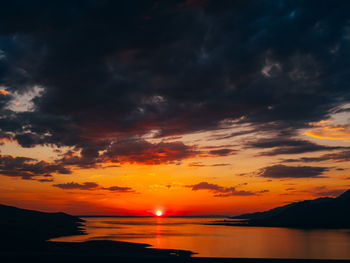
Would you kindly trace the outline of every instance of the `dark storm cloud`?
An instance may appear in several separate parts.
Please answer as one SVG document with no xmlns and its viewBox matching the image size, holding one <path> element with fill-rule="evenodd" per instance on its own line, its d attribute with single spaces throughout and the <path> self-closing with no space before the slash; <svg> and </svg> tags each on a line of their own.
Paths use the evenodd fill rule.
<svg viewBox="0 0 350 263">
<path fill-rule="evenodd" d="M 345 162 L 350 161 L 350 150 L 346 150 L 344 151 L 343 151 L 335 153 L 330 153 L 322 155 L 318 157 L 304 157 L 297 159 L 287 159 L 282 162 L 317 162 L 326 161 Z"/>
<path fill-rule="evenodd" d="M 252 134 L 251 133 L 257 132 L 256 131 L 254 128 L 253 130 L 243 131 L 239 131 L 226 134 L 213 135 L 209 137 L 209 140 L 220 140 L 227 139 L 240 136 Z"/>
<path fill-rule="evenodd" d="M 346 112 L 350 112 L 350 108 L 341 108 L 343 109 L 336 110 L 335 113 L 341 113 Z"/>
<path fill-rule="evenodd" d="M 3 132 L 0 131 L 0 146 L 4 144 L 5 141 L 12 141 L 12 136 Z"/>
<path fill-rule="evenodd" d="M 114 156 L 110 147 L 123 139 L 152 133 L 156 136 L 175 135 L 215 129 L 222 126 L 225 121 L 235 119 L 256 129 L 264 127 L 265 131 L 290 130 L 306 127 L 308 123 L 326 119 L 332 109 L 349 101 L 349 52 L 350 48 L 349 3 L 345 1 L 259 1 L 253 3 L 245 1 L 68 1 L 13 0 L 2 4 L 0 12 L 0 86 L 4 86 L 11 95 L 24 93 L 37 85 L 46 89 L 42 95 L 34 99 L 35 109 L 31 112 L 16 112 L 6 109 L 9 99 L 4 96 L 0 96 L 0 130 L 15 139 L 23 147 L 42 145 L 70 146 L 76 152 L 82 151 L 82 157 L 68 160 L 92 168 L 95 161 L 101 159 L 100 153 L 106 150 Z M 167 158 L 151 158 L 153 164 L 167 162 L 190 157 L 191 153 L 186 152 Z M 291 146 L 287 149 L 273 149 L 271 155 L 290 152 L 305 152 L 298 146 Z M 139 157 L 135 152 L 130 155 L 133 162 L 145 162 L 142 151 Z M 156 144 L 152 149 L 165 148 Z M 136 146 L 130 140 L 130 147 Z"/>
<path fill-rule="evenodd" d="M 43 180 L 43 178 L 37 178 L 40 177 L 52 177 L 51 173 L 66 174 L 71 174 L 71 171 L 62 165 L 60 164 L 54 164 L 48 163 L 44 161 L 38 161 L 34 159 L 25 157 L 15 157 L 8 155 L 0 155 L 0 174 L 5 176 L 18 177 L 25 179 Z"/>
<path fill-rule="evenodd" d="M 265 167 L 261 169 L 258 173 L 258 175 L 262 177 L 273 178 L 316 178 L 316 177 L 320 178 L 324 172 L 328 171 L 329 169 L 325 167 L 305 166 L 289 166 L 278 164 L 279 165 L 274 165 Z"/>
<path fill-rule="evenodd" d="M 209 151 L 209 153 L 210 155 L 225 156 L 231 155 L 237 152 L 236 150 L 230 149 L 220 149 L 216 150 L 213 150 Z"/>
<path fill-rule="evenodd" d="M 54 184 L 52 186 L 66 190 L 107 190 L 112 192 L 127 193 L 131 193 L 135 192 L 132 188 L 128 187 L 115 186 L 107 187 L 103 187 L 98 184 L 99 183 L 93 182 L 82 182 L 84 183 L 68 182 L 70 183 Z"/>
<path fill-rule="evenodd" d="M 79 154 L 71 150 L 59 155 L 62 157 L 57 159 L 56 162 L 66 166 L 76 166 L 82 168 L 95 168 L 107 163 L 112 163 L 113 166 L 118 166 L 127 163 L 134 163 L 150 165 L 167 164 L 177 163 L 177 162 L 188 158 L 192 158 L 200 154 L 202 152 L 195 149 L 197 147 L 185 145 L 181 142 L 167 142 L 151 143 L 145 140 L 130 138 L 131 139 L 118 140 L 113 142 L 103 148 L 99 145 L 90 144 L 89 147 L 85 147 Z M 104 149 L 103 154 L 98 152 Z"/>
<path fill-rule="evenodd" d="M 112 186 L 110 187 L 103 187 L 100 189 L 107 190 L 108 190 L 112 192 L 119 192 L 124 193 L 135 192 L 132 188 L 128 187 Z"/>
<path fill-rule="evenodd" d="M 182 160 L 187 158 L 194 157 L 200 153 L 199 151 L 196 151 L 194 147 L 187 146 L 181 142 L 162 142 L 153 144 L 148 142 L 144 140 L 126 140 L 116 142 L 110 145 L 106 152 L 103 154 L 102 158 L 106 160 L 110 160 L 114 162 L 123 163 L 127 162 L 130 163 L 155 164 L 160 164 L 169 163 Z"/>
<path fill-rule="evenodd" d="M 191 188 L 192 191 L 205 190 L 212 192 L 214 195 L 214 197 L 219 197 L 240 196 L 246 196 L 259 194 L 264 193 L 269 191 L 265 190 L 257 192 L 246 191 L 242 190 L 238 190 L 234 187 L 226 187 L 206 182 L 200 182 L 200 183 L 192 185 L 188 185 L 185 187 Z"/>
<path fill-rule="evenodd" d="M 67 190 L 67 189 L 72 190 L 70 189 L 88 190 L 96 190 L 99 186 L 97 183 L 93 182 L 85 182 L 81 184 L 79 183 L 71 182 L 69 183 L 55 184 L 52 186 L 56 187 Z"/>
<path fill-rule="evenodd" d="M 189 163 L 188 166 L 193 167 L 216 167 L 225 166 L 229 166 L 232 165 L 228 163 L 224 163 L 210 164 L 204 164 L 200 162 L 191 162 L 193 163 Z"/>
<path fill-rule="evenodd" d="M 5 90 L 0 88 L 0 112 L 2 111 L 12 98 L 11 97 Z"/>
<path fill-rule="evenodd" d="M 290 138 L 286 136 L 277 136 L 273 138 L 263 138 L 250 142 L 246 143 L 249 148 L 263 149 L 272 149 L 272 150 L 259 153 L 259 156 L 272 156 L 284 154 L 298 154 L 310 152 L 335 150 L 345 148 L 343 147 L 336 147 L 320 145 L 314 143 L 309 141 Z"/>
<path fill-rule="evenodd" d="M 37 181 L 42 182 L 52 182 L 55 180 L 51 178 L 52 179 L 37 179 Z"/>
</svg>

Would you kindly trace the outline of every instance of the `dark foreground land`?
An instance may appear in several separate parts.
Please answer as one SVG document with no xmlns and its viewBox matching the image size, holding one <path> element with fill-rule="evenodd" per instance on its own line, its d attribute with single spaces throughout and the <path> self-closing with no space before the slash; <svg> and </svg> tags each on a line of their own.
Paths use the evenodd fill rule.
<svg viewBox="0 0 350 263">
<path fill-rule="evenodd" d="M 9 250 L 0 252 L 0 262 L 5 263 L 47 263 L 71 263 L 97 263 L 134 262 L 156 262 L 154 263 L 167 262 L 211 263 L 215 262 L 222 263 L 228 262 L 243 263 L 349 263 L 349 260 L 321 260 L 299 259 L 269 259 L 247 258 L 213 258 L 191 257 L 191 252 L 187 251 L 182 251 L 146 248 L 146 245 L 121 242 L 105 241 L 92 241 L 94 242 L 74 243 L 48 242 L 34 248 L 28 249 Z"/>
<path fill-rule="evenodd" d="M 279 207 L 263 212 L 244 214 L 231 219 L 241 219 L 245 221 L 228 220 L 218 221 L 214 224 L 229 225 L 254 226 L 275 227 L 303 228 L 306 229 L 314 228 L 329 229 L 350 229 L 350 189 L 336 198 L 325 197 L 312 200 L 307 200 L 286 205 L 286 206 Z"/>
<path fill-rule="evenodd" d="M 76 263 L 142 262 L 217 262 L 264 263 L 335 263 L 350 262 L 350 260 L 314 260 L 292 259 L 266 259 L 212 258 L 192 257 L 193 253 L 189 251 L 166 249 L 154 249 L 145 244 L 140 244 L 124 242 L 106 241 L 93 241 L 77 243 L 63 242 L 51 242 L 46 240 L 55 237 L 69 235 L 84 234 L 81 228 L 83 222 L 80 218 L 61 213 L 45 213 L 0 205 L 0 263 L 59 263 Z"/>
<path fill-rule="evenodd" d="M 245 263 L 349 263 L 349 260 L 321 260 L 299 259 L 272 259 L 238 258 L 213 258 L 191 257 L 192 252 L 186 251 L 147 248 L 148 245 L 123 242 L 107 241 L 92 241 L 90 242 L 77 243 L 57 242 L 45 242 L 31 247 L 3 250 L 0 253 L 0 262 L 5 263 L 15 263 L 19 262 L 28 263 L 42 263 L 46 262 L 59 263 L 94 263 L 135 262 L 177 262 L 202 263 L 206 262 L 211 263 L 215 262 L 222 263 L 228 262 Z"/>
</svg>

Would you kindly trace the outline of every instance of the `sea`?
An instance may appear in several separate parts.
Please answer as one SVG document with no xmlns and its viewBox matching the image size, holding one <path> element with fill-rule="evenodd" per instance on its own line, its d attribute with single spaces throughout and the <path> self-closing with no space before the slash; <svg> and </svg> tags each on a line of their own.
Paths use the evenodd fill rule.
<svg viewBox="0 0 350 263">
<path fill-rule="evenodd" d="M 300 229 L 269 227 L 215 225 L 216 220 L 222 222 L 223 218 L 172 217 L 81 217 L 86 221 L 84 227 L 86 235 L 69 236 L 52 239 L 54 241 L 79 242 L 93 240 L 110 240 L 149 244 L 154 248 L 189 250 L 196 253 L 192 256 L 209 257 L 254 258 L 294 258 L 317 259 L 350 259 L 350 229 Z"/>
</svg>

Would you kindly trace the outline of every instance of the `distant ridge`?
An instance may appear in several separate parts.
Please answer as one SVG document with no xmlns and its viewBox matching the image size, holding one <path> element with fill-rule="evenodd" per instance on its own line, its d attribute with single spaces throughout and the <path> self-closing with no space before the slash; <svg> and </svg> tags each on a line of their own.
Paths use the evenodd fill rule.
<svg viewBox="0 0 350 263">
<path fill-rule="evenodd" d="M 81 234 L 83 233 L 80 227 L 84 221 L 78 217 L 69 215 L 64 213 L 48 213 L 28 210 L 4 205 L 0 205 L 0 263 L 44 263 L 51 262 L 56 263 L 69 262 L 79 263 L 106 262 L 104 263 L 117 262 L 184 262 L 193 254 L 191 251 L 181 250 L 148 248 L 151 245 L 117 241 L 94 240 L 83 242 L 68 242 L 46 241 L 49 239 L 62 236 Z"/>
<path fill-rule="evenodd" d="M 307 200 L 286 205 L 263 212 L 244 214 L 232 218 L 235 219 L 247 219 L 247 225 L 254 226 L 274 226 L 287 227 L 310 228 L 350 228 L 350 190 L 348 190 L 336 198 L 324 197 L 326 198 L 320 198 L 313 200 Z"/>
<path fill-rule="evenodd" d="M 2 242 L 7 243 L 16 242 L 16 243 L 20 242 L 24 243 L 28 241 L 44 241 L 51 238 L 69 235 L 82 234 L 82 230 L 79 228 L 84 221 L 78 217 L 73 216 L 63 213 L 48 213 L 29 210 L 3 205 L 0 205 L 0 233 Z"/>
</svg>

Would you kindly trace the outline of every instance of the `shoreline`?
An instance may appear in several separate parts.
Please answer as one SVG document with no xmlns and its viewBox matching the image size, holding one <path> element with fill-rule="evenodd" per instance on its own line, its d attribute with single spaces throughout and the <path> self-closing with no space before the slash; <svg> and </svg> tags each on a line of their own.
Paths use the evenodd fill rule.
<svg viewBox="0 0 350 263">
<path fill-rule="evenodd" d="M 230 263 L 228 262 L 237 263 L 350 263 L 350 259 L 309 259 L 287 258 L 238 258 L 216 257 L 206 257 L 196 256 L 193 252 L 188 250 L 162 249 L 153 248 L 148 244 L 130 242 L 101 240 L 81 242 L 61 242 L 53 241 L 22 243 L 18 246 L 6 244 L 6 240 L 1 240 L 0 255 L 0 262 L 5 263 L 23 262 L 34 263 L 44 263 L 48 262 L 59 263 L 63 262 L 68 263 L 87 263 L 138 262 L 178 262 L 201 263 Z"/>
<path fill-rule="evenodd" d="M 20 246 L 16 247 L 12 246 L 1 246 L 0 253 L 0 262 L 4 263 L 17 262 L 39 263 L 50 262 L 57 263 L 61 262 L 88 263 L 131 262 L 178 262 L 201 263 L 212 263 L 216 262 L 221 263 L 316 263 L 350 263 L 350 259 L 310 259 L 288 258 L 239 258 L 217 257 L 205 257 L 197 256 L 191 251 L 186 250 L 164 249 L 153 248 L 148 244 L 130 242 L 116 241 L 99 240 L 97 241 L 75 242 L 66 242 L 48 241 L 37 243 L 31 243 L 26 246 Z M 1 239 L 1 244 L 5 241 Z"/>
<path fill-rule="evenodd" d="M 193 252 L 188 250 L 168 249 L 162 249 L 154 248 L 148 244 L 120 241 L 96 240 L 81 242 L 50 241 L 51 239 L 59 237 L 76 236 L 85 236 L 85 221 L 80 218 L 62 213 L 46 213 L 29 210 L 25 210 L 7 206 L 0 206 L 3 216 L 0 220 L 0 263 L 15 263 L 19 262 L 34 263 L 45 263 L 49 262 L 58 263 L 67 263 L 71 262 L 78 263 L 141 262 L 212 262 L 263 263 L 350 263 L 350 259 L 305 259 L 273 258 L 242 258 L 208 257 L 195 256 Z"/>
<path fill-rule="evenodd" d="M 286 259 L 276 258 L 232 258 L 210 257 L 192 257 L 190 252 L 182 254 L 177 251 L 158 249 L 145 248 L 145 254 L 139 254 L 135 251 L 128 253 L 118 251 L 111 252 L 103 251 L 91 251 L 89 252 L 83 251 L 26 251 L 0 252 L 0 261 L 4 263 L 17 262 L 39 263 L 50 262 L 56 263 L 63 262 L 67 263 L 71 262 L 78 263 L 90 263 L 94 262 L 98 263 L 121 262 L 175 262 L 202 263 L 232 263 L 311 263 L 350 263 L 350 260 L 342 259 L 296 259 L 290 258 Z M 128 250 L 125 246 L 124 249 Z"/>
</svg>

